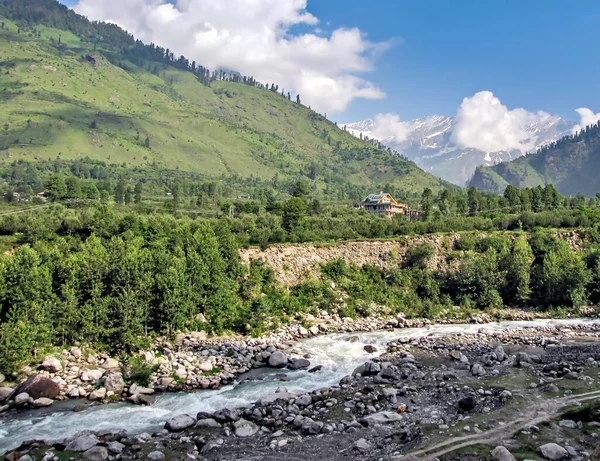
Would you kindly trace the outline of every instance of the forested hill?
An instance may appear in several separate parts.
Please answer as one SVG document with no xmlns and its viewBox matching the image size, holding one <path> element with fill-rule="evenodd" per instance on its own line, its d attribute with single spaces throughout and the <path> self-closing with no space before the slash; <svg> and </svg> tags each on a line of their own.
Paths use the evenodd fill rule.
<svg viewBox="0 0 600 461">
<path fill-rule="evenodd" d="M 260 83 L 250 76 L 207 69 L 158 46 L 142 43 L 115 25 L 92 22 L 52 0 L 0 0 L 0 154 L 0 164 L 20 160 L 35 161 L 58 158 L 65 160 L 89 157 L 114 165 L 163 168 L 197 173 L 207 178 L 250 177 L 267 181 L 304 179 L 312 182 L 314 190 L 326 194 L 361 196 L 363 192 L 388 186 L 410 193 L 421 193 L 424 188 L 439 189 L 447 184 L 418 168 L 414 163 L 395 155 L 383 146 L 360 141 L 301 103 L 301 95 L 292 95 L 275 83 Z"/>
<path fill-rule="evenodd" d="M 471 181 L 470 185 L 480 189 L 501 192 L 510 184 L 519 188 L 527 187 L 531 188 L 539 185 L 554 184 L 562 195 L 574 195 L 581 192 L 587 196 L 594 196 L 599 188 L 598 171 L 600 171 L 600 124 L 589 126 L 576 135 L 567 136 L 551 144 L 534 154 L 523 157 L 511 162 L 502 163 L 491 167 L 481 167 L 477 169 Z"/>
</svg>

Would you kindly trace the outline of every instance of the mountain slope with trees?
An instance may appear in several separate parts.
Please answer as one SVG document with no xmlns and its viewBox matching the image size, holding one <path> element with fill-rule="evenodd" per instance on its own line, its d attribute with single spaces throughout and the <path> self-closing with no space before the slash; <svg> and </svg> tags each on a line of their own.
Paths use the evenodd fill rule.
<svg viewBox="0 0 600 461">
<path fill-rule="evenodd" d="M 153 44 L 144 44 L 113 24 L 91 22 L 52 0 L 0 0 L 0 117 L 4 122 L 0 129 L 0 161 L 54 159 L 72 160 L 85 156 L 112 164 L 142 167 L 154 166 L 200 174 L 207 178 L 239 177 L 266 180 L 307 179 L 316 191 L 348 198 L 389 184 L 402 191 L 419 193 L 427 187 L 437 190 L 448 184 L 424 172 L 407 159 L 395 156 L 383 146 L 360 141 L 301 103 L 300 95 L 292 95 L 274 83 L 265 84 L 234 72 L 212 71 Z"/>
<path fill-rule="evenodd" d="M 600 123 L 588 127 L 577 134 L 567 136 L 541 149 L 537 153 L 523 157 L 511 162 L 503 163 L 489 167 L 481 167 L 477 169 L 471 181 L 470 185 L 482 190 L 501 192 L 509 185 L 521 188 L 526 187 L 530 188 L 552 184 L 564 195 L 574 195 L 582 193 L 589 197 L 595 195 L 599 188 L 597 173 L 600 167 Z"/>
</svg>

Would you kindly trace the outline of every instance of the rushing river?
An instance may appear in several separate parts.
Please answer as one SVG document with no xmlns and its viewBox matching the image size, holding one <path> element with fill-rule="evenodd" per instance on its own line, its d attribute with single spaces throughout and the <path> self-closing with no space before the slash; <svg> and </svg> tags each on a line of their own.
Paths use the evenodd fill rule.
<svg viewBox="0 0 600 461">
<path fill-rule="evenodd" d="M 131 404 L 119 403 L 91 407 L 85 411 L 76 413 L 72 411 L 73 403 L 61 402 L 46 410 L 32 410 L 0 419 L 0 454 L 19 445 L 22 441 L 36 439 L 55 441 L 63 439 L 85 429 L 118 431 L 124 428 L 130 434 L 160 430 L 168 419 L 183 413 L 194 415 L 200 411 L 212 412 L 222 408 L 248 405 L 284 386 L 291 392 L 305 392 L 337 384 L 342 377 L 351 373 L 354 368 L 372 356 L 364 352 L 364 344 L 377 345 L 379 350 L 383 350 L 388 342 L 403 337 L 420 337 L 430 335 L 447 335 L 457 333 L 477 333 L 481 327 L 499 331 L 511 328 L 541 327 L 554 325 L 567 326 L 575 324 L 588 324 L 600 321 L 587 319 L 569 319 L 504 322 L 479 325 L 433 325 L 421 328 L 390 330 L 364 333 L 330 334 L 302 341 L 295 347 L 305 354 L 310 354 L 311 366 L 322 365 L 322 370 L 317 372 L 277 370 L 287 374 L 288 382 L 282 382 L 275 374 L 266 373 L 264 379 L 229 385 L 219 390 L 209 390 L 190 393 L 168 393 L 158 395 L 155 403 L 150 406 L 136 406 Z M 352 342 L 348 341 L 349 336 L 358 336 L 358 341 Z"/>
</svg>

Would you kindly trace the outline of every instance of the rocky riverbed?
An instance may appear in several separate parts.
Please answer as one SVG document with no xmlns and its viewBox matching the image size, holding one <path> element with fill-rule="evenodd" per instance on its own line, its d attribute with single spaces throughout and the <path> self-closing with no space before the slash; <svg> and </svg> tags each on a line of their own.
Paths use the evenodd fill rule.
<svg viewBox="0 0 600 461">
<path fill-rule="evenodd" d="M 373 358 L 361 364 L 336 383 L 305 393 L 287 387 L 284 380 L 276 392 L 263 396 L 251 405 L 224 408 L 219 410 L 182 413 L 163 423 L 163 429 L 141 434 L 122 431 L 82 432 L 54 443 L 28 442 L 7 455 L 7 459 L 28 458 L 51 460 L 58 456 L 95 460 L 114 459 L 273 459 L 391 459 L 402 456 L 406 459 L 526 459 L 590 459 L 598 442 L 600 417 L 593 403 L 600 390 L 598 378 L 600 353 L 598 324 L 575 323 L 568 325 L 498 331 L 485 327 L 465 333 L 428 335 L 423 330 L 413 336 L 399 330 L 387 333 L 388 347 L 378 345 L 363 349 Z M 289 366 L 295 362 L 282 352 L 259 343 L 261 361 L 277 366 Z M 355 336 L 347 334 L 338 338 L 350 345 L 357 340 Z M 302 343 L 294 346 L 299 354 L 303 352 Z M 317 369 L 312 371 L 317 378 L 322 371 Z"/>
</svg>

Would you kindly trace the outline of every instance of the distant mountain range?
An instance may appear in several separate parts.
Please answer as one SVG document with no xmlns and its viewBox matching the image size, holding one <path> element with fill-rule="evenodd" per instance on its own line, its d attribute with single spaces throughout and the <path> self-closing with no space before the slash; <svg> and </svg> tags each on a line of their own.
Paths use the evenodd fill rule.
<svg viewBox="0 0 600 461">
<path fill-rule="evenodd" d="M 465 186 L 472 177 L 477 167 L 495 165 L 501 162 L 510 161 L 522 156 L 524 154 L 519 150 L 492 152 L 486 152 L 476 149 L 459 147 L 452 140 L 452 134 L 457 122 L 456 117 L 438 116 L 423 117 L 404 123 L 409 135 L 403 140 L 399 140 L 394 136 L 379 138 L 373 134 L 376 129 L 374 120 L 369 119 L 359 122 L 347 124 L 346 129 L 356 136 L 360 135 L 377 138 L 383 143 L 414 162 L 426 171 L 458 185 Z M 549 116 L 538 122 L 525 127 L 535 140 L 536 148 L 550 144 L 571 133 L 576 123 L 561 118 L 557 116 Z"/>
<path fill-rule="evenodd" d="M 600 170 L 600 125 L 596 124 L 586 128 L 576 135 L 569 135 L 541 149 L 538 153 L 525 156 L 512 161 L 492 166 L 482 166 L 477 169 L 469 185 L 474 186 L 481 190 L 490 190 L 501 194 L 509 184 L 521 188 L 527 187 L 531 188 L 548 184 L 553 184 L 561 194 L 571 196 L 581 192 L 589 197 L 595 195 L 600 189 L 600 182 L 597 175 Z"/>
</svg>

